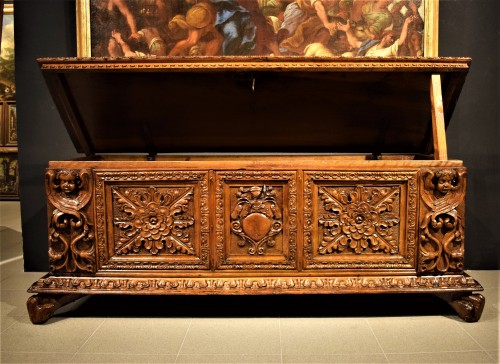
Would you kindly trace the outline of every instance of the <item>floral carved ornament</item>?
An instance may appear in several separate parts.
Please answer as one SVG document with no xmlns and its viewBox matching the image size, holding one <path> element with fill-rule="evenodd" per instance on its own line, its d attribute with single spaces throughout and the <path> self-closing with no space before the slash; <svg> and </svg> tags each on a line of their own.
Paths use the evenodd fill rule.
<svg viewBox="0 0 500 364">
<path fill-rule="evenodd" d="M 190 240 L 189 233 L 186 229 L 194 224 L 194 217 L 187 214 L 190 201 L 193 194 L 193 188 L 164 188 L 160 190 L 154 187 L 150 187 L 146 189 L 142 188 L 121 190 L 113 187 L 113 195 L 119 211 L 119 216 L 114 218 L 114 223 L 119 231 L 119 240 L 115 248 L 115 254 L 122 255 L 133 253 L 140 253 L 146 250 L 149 254 L 158 255 L 162 250 L 171 254 L 180 253 L 191 255 L 195 254 L 195 250 Z"/>
<path fill-rule="evenodd" d="M 319 247 L 319 254 L 328 254 L 352 251 L 356 254 L 360 254 L 368 249 L 373 252 L 379 251 L 392 254 L 396 254 L 398 250 L 397 228 L 401 219 L 393 212 L 399 201 L 399 187 L 369 187 L 357 186 L 353 188 L 319 188 L 319 194 L 326 212 L 319 220 L 319 224 L 323 229 L 322 240 Z"/>
</svg>

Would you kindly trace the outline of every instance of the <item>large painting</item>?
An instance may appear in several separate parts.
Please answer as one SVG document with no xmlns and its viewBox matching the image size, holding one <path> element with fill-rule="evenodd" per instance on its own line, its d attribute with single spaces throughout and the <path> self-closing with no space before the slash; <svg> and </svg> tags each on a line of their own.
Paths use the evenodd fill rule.
<svg viewBox="0 0 500 364">
<path fill-rule="evenodd" d="M 116 0 L 78 0 L 77 7 L 78 33 L 78 54 L 84 57 L 201 56 L 255 56 L 360 57 L 437 56 L 437 22 L 438 0 Z"/>
</svg>

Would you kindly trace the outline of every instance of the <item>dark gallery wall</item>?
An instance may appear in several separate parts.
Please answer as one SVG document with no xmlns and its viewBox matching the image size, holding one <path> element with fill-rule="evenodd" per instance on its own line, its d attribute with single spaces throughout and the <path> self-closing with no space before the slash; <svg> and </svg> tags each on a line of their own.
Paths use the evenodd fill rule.
<svg viewBox="0 0 500 364">
<path fill-rule="evenodd" d="M 441 0 L 440 8 L 439 56 L 467 56 L 472 58 L 471 68 L 447 133 L 449 157 L 463 160 L 468 169 L 466 228 L 466 268 L 473 269 L 500 268 L 500 236 L 499 232 L 500 184 L 500 120 L 499 116 L 500 90 L 500 0 Z"/>
<path fill-rule="evenodd" d="M 500 64 L 500 0 L 440 0 L 440 18 L 439 51 L 441 56 L 469 56 L 473 58 L 473 64 L 448 131 L 448 146 L 450 158 L 462 159 L 469 169 L 467 199 L 466 244 L 466 269 L 499 269 L 500 245 L 499 221 L 500 193 L 500 123 L 498 111 L 500 82 L 498 75 Z M 44 170 L 49 160 L 58 160 L 78 157 L 49 94 L 35 60 L 40 57 L 76 56 L 76 37 L 75 0 L 15 0 L 16 67 L 19 142 L 21 205 L 25 263 L 25 269 L 29 271 L 44 271 L 48 269 L 47 246 L 47 225 L 44 184 Z"/>
<path fill-rule="evenodd" d="M 49 94 L 36 62 L 38 57 L 63 56 L 76 56 L 75 1 L 57 0 L 15 0 L 16 71 L 19 152 L 21 209 L 24 247 L 25 270 L 46 271 L 48 267 L 47 240 L 47 219 L 44 182 L 44 171 L 49 160 L 57 160 L 77 157 L 77 154 Z"/>
</svg>

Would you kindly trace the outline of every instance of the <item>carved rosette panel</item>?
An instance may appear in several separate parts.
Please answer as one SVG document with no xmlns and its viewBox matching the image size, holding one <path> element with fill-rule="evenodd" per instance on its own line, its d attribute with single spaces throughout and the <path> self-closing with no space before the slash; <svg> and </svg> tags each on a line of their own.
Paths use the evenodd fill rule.
<svg viewBox="0 0 500 364">
<path fill-rule="evenodd" d="M 114 254 L 119 255 L 142 254 L 160 255 L 162 253 L 194 255 L 195 251 L 192 243 L 194 219 L 193 212 L 189 211 L 193 193 L 193 187 L 174 188 L 162 188 L 150 187 L 144 188 L 112 187 L 114 214 L 115 236 L 120 236 L 114 248 Z"/>
<path fill-rule="evenodd" d="M 396 269 L 413 268 L 415 263 L 417 192 L 416 172 L 306 172 L 304 184 L 304 245 L 306 268 L 356 269 Z"/>
<path fill-rule="evenodd" d="M 99 264 L 102 269 L 143 269 L 154 270 L 177 269 L 209 269 L 209 245 L 208 172 L 160 171 L 162 172 L 96 172 L 96 208 Z M 112 228 L 105 229 L 111 224 Z"/>
<path fill-rule="evenodd" d="M 218 260 L 216 265 L 220 269 L 294 269 L 296 265 L 297 205 L 296 176 L 295 172 L 237 172 L 218 172 L 216 187 L 216 247 Z"/>
<path fill-rule="evenodd" d="M 464 221 L 466 178 L 466 170 L 462 168 L 457 169 L 429 169 L 421 172 L 421 204 L 419 238 L 419 271 L 423 273 L 463 272 L 464 258 Z"/>
<path fill-rule="evenodd" d="M 51 271 L 59 273 L 92 272 L 96 271 L 95 243 L 91 209 L 92 187 L 92 175 L 90 171 L 77 169 L 51 169 L 46 171 L 46 191 L 48 203 L 49 231 L 49 249 L 48 253 Z"/>
<path fill-rule="evenodd" d="M 323 238 L 319 247 L 319 254 L 349 253 L 380 252 L 394 254 L 398 253 L 399 229 L 399 222 L 400 188 L 396 186 L 386 187 L 368 187 L 359 185 L 354 187 L 319 187 L 319 194 L 322 201 L 324 213 L 319 220 Z"/>
</svg>

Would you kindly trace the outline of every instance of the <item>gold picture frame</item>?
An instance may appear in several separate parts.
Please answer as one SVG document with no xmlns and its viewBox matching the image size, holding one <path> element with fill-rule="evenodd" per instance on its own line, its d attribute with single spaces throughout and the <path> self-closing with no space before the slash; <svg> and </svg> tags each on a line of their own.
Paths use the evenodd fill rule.
<svg viewBox="0 0 500 364">
<path fill-rule="evenodd" d="M 306 43 L 298 43 L 295 39 L 284 45 L 279 33 L 281 28 L 277 28 L 275 17 L 271 16 L 265 16 L 266 26 L 262 26 L 260 30 L 269 27 L 275 30 L 276 37 L 279 41 L 277 49 L 274 41 L 269 41 L 268 30 L 264 31 L 264 36 L 259 38 L 259 27 L 255 26 L 256 39 L 265 39 L 267 43 L 255 43 L 259 49 L 265 49 L 261 52 L 256 50 L 245 53 L 241 52 L 239 48 L 224 47 L 227 38 L 224 33 L 217 54 L 207 49 L 215 49 L 213 44 L 217 45 L 215 40 L 222 32 L 221 24 L 213 25 L 213 19 L 217 17 L 217 13 L 210 15 L 211 4 L 216 3 L 219 7 L 222 2 L 227 6 L 241 6 L 242 0 L 197 0 L 196 4 L 209 3 L 205 8 L 199 7 L 198 12 L 192 11 L 188 15 L 190 4 L 196 2 L 191 0 L 170 0 L 166 1 L 128 0 L 77 0 L 76 10 L 77 18 L 77 51 L 79 57 L 112 56 L 136 56 L 155 55 L 166 56 L 177 55 L 190 56 L 195 55 L 208 56 L 214 55 L 231 56 L 268 56 L 272 55 L 301 56 L 355 56 L 364 55 L 355 45 L 360 45 L 355 41 L 367 37 L 377 41 L 377 37 L 382 39 L 383 35 L 381 27 L 366 27 L 366 31 L 355 22 L 343 19 L 349 26 L 342 22 L 342 17 L 336 17 L 333 9 L 329 14 L 334 14 L 329 18 L 330 23 L 337 22 L 337 26 L 334 30 L 330 30 L 330 34 L 339 34 L 339 45 L 348 42 L 346 48 L 353 49 L 353 52 L 342 52 L 341 46 L 316 46 L 306 47 L 312 44 L 322 44 L 327 42 L 315 42 L 302 46 Z M 397 4 L 401 5 L 400 15 L 404 18 L 408 14 L 412 14 L 407 4 L 418 4 L 418 14 L 413 18 L 419 18 L 423 25 L 419 24 L 418 35 L 414 36 L 419 43 L 420 51 L 407 52 L 403 55 L 401 49 L 395 52 L 397 56 L 415 56 L 438 57 L 438 24 L 439 0 L 383 0 L 382 2 L 388 4 L 386 9 L 392 11 Z M 129 21 L 131 13 L 136 22 L 136 27 L 141 28 L 140 23 L 148 24 L 147 18 L 152 19 L 151 10 L 155 3 L 169 4 L 170 10 L 170 17 L 161 29 L 168 27 L 169 39 L 166 46 L 162 46 L 158 53 L 150 52 L 151 48 L 147 46 L 152 44 L 153 40 L 165 38 L 160 36 L 140 34 L 140 29 L 130 38 L 126 36 L 120 38 L 125 42 L 123 46 L 116 44 L 117 52 L 109 50 L 112 45 L 121 42 L 116 41 L 116 35 L 111 37 L 110 22 L 108 18 L 103 20 L 98 13 L 102 11 L 116 18 L 121 18 L 122 24 L 129 23 L 126 31 L 133 32 L 134 30 Z M 198 31 L 202 33 L 199 47 L 193 47 L 188 50 L 184 48 L 181 53 L 175 52 L 177 44 L 189 39 L 193 33 Z M 338 4 L 336 9 L 340 9 L 340 4 L 348 4 L 343 6 L 352 6 L 358 2 L 358 6 L 366 6 L 376 2 L 373 0 L 312 0 L 313 4 L 327 2 Z M 147 47 L 137 50 L 137 46 L 128 44 L 127 39 L 136 40 L 142 37 Z M 275 3 L 300 4 L 293 6 L 310 5 L 311 0 L 287 0 Z M 246 0 L 249 5 L 244 5 L 251 11 L 255 11 L 251 9 L 263 5 L 266 1 Z M 393 44 L 398 42 L 398 36 L 402 33 L 401 22 L 399 22 L 399 33 L 394 29 Z M 348 31 L 362 38 L 356 38 L 352 43 L 348 38 Z M 181 13 L 171 10 L 176 3 L 177 10 L 182 7 L 185 11 Z M 379 57 L 377 53 L 365 55 L 372 57 Z M 264 15 L 264 7 L 258 8 Z M 391 27 L 386 27 L 384 32 L 388 32 Z M 412 39 L 406 39 L 405 42 L 409 44 Z M 210 39 L 203 43 L 203 37 Z M 283 18 L 284 11 L 278 15 Z M 212 20 L 203 18 L 204 14 Z M 395 10 L 392 15 L 399 14 Z M 171 37 L 175 29 L 176 35 Z M 395 56 L 393 52 L 387 56 Z M 257 19 L 253 24 L 259 24 Z M 296 49 L 294 44 L 300 44 Z M 379 31 L 368 32 L 374 29 Z M 284 49 L 287 54 L 282 54 Z M 99 18 L 100 24 L 96 24 Z M 341 33 L 345 32 L 345 38 Z M 316 41 L 318 38 L 310 38 Z M 187 32 L 192 29 L 192 33 Z M 384 24 L 381 22 L 376 25 Z M 392 28 L 394 28 L 395 19 Z M 303 25 L 305 20 L 299 26 Z"/>
</svg>

